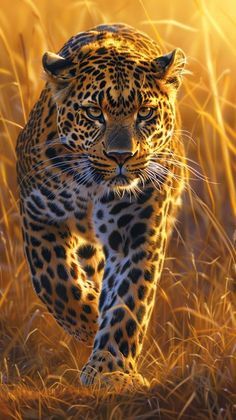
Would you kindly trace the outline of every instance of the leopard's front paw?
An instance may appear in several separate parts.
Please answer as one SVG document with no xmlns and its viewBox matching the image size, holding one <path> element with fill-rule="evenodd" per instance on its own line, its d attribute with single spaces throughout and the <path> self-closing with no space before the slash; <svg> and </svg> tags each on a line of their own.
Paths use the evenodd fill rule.
<svg viewBox="0 0 236 420">
<path fill-rule="evenodd" d="M 115 389 L 119 391 L 143 387 L 148 387 L 149 385 L 148 381 L 140 374 L 132 370 L 133 371 L 124 370 L 124 366 L 122 360 L 116 358 L 106 351 L 101 351 L 96 353 L 92 354 L 89 360 L 85 365 L 82 370 L 80 378 L 81 382 L 84 386 L 90 386 L 94 384 L 101 386 Z"/>
<path fill-rule="evenodd" d="M 140 374 L 136 372 L 132 372 L 126 373 L 118 371 L 114 371 L 109 373 L 104 373 L 101 378 L 102 384 L 108 388 L 110 388 L 116 390 L 116 392 L 129 391 L 137 390 L 137 389 L 149 387 L 149 383 L 147 379 Z"/>
<path fill-rule="evenodd" d="M 89 386 L 95 383 L 103 385 L 104 381 L 104 375 L 113 373 L 114 371 L 118 371 L 123 370 L 123 361 L 116 359 L 110 352 L 102 350 L 104 351 L 96 351 L 92 353 L 88 361 L 84 366 L 81 373 L 80 378 L 82 385 Z"/>
</svg>

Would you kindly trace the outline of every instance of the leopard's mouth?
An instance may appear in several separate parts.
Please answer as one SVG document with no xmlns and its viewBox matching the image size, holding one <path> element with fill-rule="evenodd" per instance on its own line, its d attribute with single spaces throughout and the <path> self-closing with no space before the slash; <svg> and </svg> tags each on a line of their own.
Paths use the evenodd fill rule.
<svg viewBox="0 0 236 420">
<path fill-rule="evenodd" d="M 140 183 L 140 180 L 137 173 L 132 173 L 126 170 L 122 170 L 118 169 L 112 174 L 108 174 L 108 171 L 103 171 L 99 168 L 92 166 L 90 172 L 90 178 L 98 185 L 102 185 L 107 187 L 113 190 L 130 190 L 135 187 Z"/>
</svg>

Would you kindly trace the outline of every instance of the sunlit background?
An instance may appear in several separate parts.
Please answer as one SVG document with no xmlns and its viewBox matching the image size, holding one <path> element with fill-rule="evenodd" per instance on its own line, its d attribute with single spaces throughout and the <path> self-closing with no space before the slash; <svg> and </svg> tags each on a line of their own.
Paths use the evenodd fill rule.
<svg viewBox="0 0 236 420">
<path fill-rule="evenodd" d="M 235 253 L 234 249 L 236 204 L 236 141 L 235 69 L 236 47 L 236 6 L 234 0 L 99 0 L 95 1 L 23 0 L 0 0 L 0 259 L 0 380 L 1 384 L 0 403 L 0 418 L 49 418 L 114 419 L 147 419 L 151 418 L 176 419 L 233 419 L 236 414 L 235 390 L 236 386 Z M 34 293 L 23 254 L 18 209 L 18 196 L 15 168 L 16 159 L 15 148 L 16 138 L 43 86 L 41 56 L 47 50 L 57 52 L 70 36 L 104 22 L 125 22 L 147 33 L 161 45 L 164 53 L 181 46 L 188 58 L 188 70 L 178 100 L 178 111 L 182 120 L 183 138 L 189 160 L 189 181 L 183 199 L 183 207 L 169 249 L 163 276 L 158 288 L 156 304 L 144 350 L 140 360 L 140 371 L 151 380 L 151 389 L 117 397 L 108 391 L 84 390 L 79 385 L 79 372 L 88 355 L 88 350 L 60 329 Z"/>
</svg>

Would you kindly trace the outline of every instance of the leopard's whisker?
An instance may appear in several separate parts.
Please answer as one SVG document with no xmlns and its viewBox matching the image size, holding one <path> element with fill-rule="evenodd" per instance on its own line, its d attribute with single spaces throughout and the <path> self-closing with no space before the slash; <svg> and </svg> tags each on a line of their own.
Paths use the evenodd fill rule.
<svg viewBox="0 0 236 420">
<path fill-rule="evenodd" d="M 210 181 L 208 177 L 200 173 L 197 169 L 193 168 L 189 165 L 184 162 L 181 162 L 177 160 L 173 160 L 167 159 L 166 162 L 181 169 L 185 169 L 197 177 L 196 178 L 201 180 L 206 181 L 213 184 L 217 184 L 216 182 Z M 184 173 L 180 175 L 176 175 L 178 178 L 178 176 L 181 178 L 185 177 Z M 195 180 L 195 179 L 188 176 L 186 176 L 186 179 L 191 180 Z M 150 160 L 151 160 L 157 164 L 159 163 L 157 162 L 151 158 Z"/>
<path fill-rule="evenodd" d="M 53 168 L 59 168 L 67 163 L 78 163 L 78 158 L 72 160 L 72 159 L 67 162 L 56 162 L 46 166 L 39 170 L 34 170 L 43 166 L 44 166 L 45 163 L 53 161 L 51 160 L 53 159 L 48 159 L 39 163 L 31 168 L 31 170 L 26 173 L 22 179 L 20 179 L 19 186 L 27 179 L 29 178 L 29 180 L 30 180 L 32 176 L 36 175 L 40 175 L 40 174 Z M 85 163 L 86 161 L 87 163 L 87 158 L 83 158 Z M 82 162 L 82 157 L 81 160 Z"/>
</svg>

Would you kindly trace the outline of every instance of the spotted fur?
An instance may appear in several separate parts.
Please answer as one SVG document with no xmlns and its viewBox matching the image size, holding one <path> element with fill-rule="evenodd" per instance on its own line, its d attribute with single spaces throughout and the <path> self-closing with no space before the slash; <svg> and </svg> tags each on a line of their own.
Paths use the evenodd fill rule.
<svg viewBox="0 0 236 420">
<path fill-rule="evenodd" d="M 96 382 L 127 385 L 148 383 L 137 373 L 137 363 L 155 301 L 156 284 L 161 275 L 167 239 L 171 231 L 171 221 L 175 216 L 175 208 L 183 187 L 184 152 L 181 140 L 174 135 L 175 119 L 175 98 L 180 83 L 185 59 L 181 49 L 162 56 L 158 45 L 144 34 L 124 24 L 103 25 L 72 37 L 57 54 L 47 53 L 43 56 L 46 84 L 37 103 L 32 110 L 27 124 L 19 136 L 17 144 L 17 166 L 25 253 L 29 266 L 35 291 L 61 326 L 81 341 L 93 346 L 92 353 L 81 374 L 81 381 L 85 386 Z"/>
</svg>

